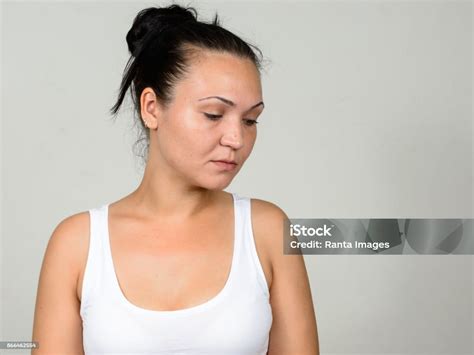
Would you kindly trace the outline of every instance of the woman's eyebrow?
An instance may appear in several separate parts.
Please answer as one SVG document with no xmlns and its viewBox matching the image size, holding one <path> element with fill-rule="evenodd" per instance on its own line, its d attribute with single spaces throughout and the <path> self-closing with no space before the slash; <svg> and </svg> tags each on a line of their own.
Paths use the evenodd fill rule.
<svg viewBox="0 0 474 355">
<path fill-rule="evenodd" d="M 228 99 L 218 96 L 210 96 L 208 97 L 202 98 L 197 101 L 199 101 L 215 98 L 220 100 L 228 105 L 233 106 L 235 106 L 235 103 L 232 101 Z M 265 107 L 263 101 L 260 102 L 250 107 L 246 112 L 251 110 L 261 105 L 263 107 Z"/>
</svg>

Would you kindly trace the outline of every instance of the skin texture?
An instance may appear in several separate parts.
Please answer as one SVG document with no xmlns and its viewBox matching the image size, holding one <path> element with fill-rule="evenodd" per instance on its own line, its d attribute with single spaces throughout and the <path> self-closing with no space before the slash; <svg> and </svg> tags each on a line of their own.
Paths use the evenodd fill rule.
<svg viewBox="0 0 474 355">
<path fill-rule="evenodd" d="M 151 88 L 144 89 L 140 98 L 142 118 L 150 131 L 149 155 L 143 178 L 137 189 L 120 200 L 111 204 L 108 210 L 116 226 L 110 230 L 115 236 L 112 247 L 115 267 L 127 298 L 145 308 L 183 308 L 205 302 L 221 289 L 227 277 L 223 272 L 211 281 L 216 287 L 191 297 L 178 299 L 178 295 L 188 295 L 205 281 L 185 271 L 178 263 L 167 264 L 165 268 L 182 271 L 182 289 L 171 290 L 171 283 L 163 277 L 158 284 L 162 287 L 149 291 L 154 297 L 147 297 L 139 282 L 149 285 L 151 280 L 131 281 L 151 270 L 159 270 L 160 265 L 146 264 L 144 254 L 151 254 L 150 260 L 176 260 L 171 257 L 179 252 L 200 252 L 198 244 L 192 241 L 190 231 L 203 231 L 198 235 L 217 235 L 206 230 L 211 223 L 215 231 L 222 230 L 222 241 L 227 233 L 229 196 L 223 189 L 229 185 L 251 153 L 257 136 L 257 127 L 249 124 L 249 120 L 256 120 L 264 108 L 263 104 L 250 109 L 263 100 L 259 72 L 252 62 L 229 54 L 203 51 L 192 63 L 188 73 L 175 87 L 173 101 L 169 107 L 162 106 Z M 264 200 L 252 199 L 252 226 L 259 257 L 269 286 L 273 317 L 268 355 L 320 354 L 314 308 L 303 256 L 283 254 L 283 220 L 289 217 L 277 206 Z M 79 314 L 83 271 L 86 264 L 89 238 L 89 214 L 82 212 L 62 220 L 53 232 L 46 249 L 40 274 L 36 303 L 32 339 L 40 343 L 40 347 L 31 354 L 82 354 L 82 322 Z M 207 244 L 200 240 L 204 254 L 209 245 L 221 245 L 225 253 L 215 250 L 221 259 L 210 259 L 206 264 L 196 266 L 208 278 L 214 273 L 216 262 L 223 266 L 230 258 L 230 249 L 225 249 L 226 243 L 217 244 L 213 239 Z M 221 159 L 235 160 L 239 165 L 232 171 L 221 171 L 212 161 Z M 125 234 L 147 236 L 147 243 L 125 238 Z M 233 107 L 217 99 L 200 100 L 210 96 L 219 96 L 234 102 Z M 168 281 L 170 287 L 166 293 L 176 295 L 167 299 L 161 296 Z M 215 121 L 210 120 L 204 113 L 223 116 Z M 151 231 L 159 231 L 160 239 L 150 237 Z M 121 222 L 120 216 L 126 216 L 130 222 Z M 169 251 L 168 256 L 163 251 L 163 244 Z M 130 254 L 133 250 L 137 259 L 132 259 Z M 123 259 L 136 262 L 121 263 Z M 223 227 L 217 228 L 219 219 Z M 128 231 L 121 236 L 119 230 Z"/>
</svg>

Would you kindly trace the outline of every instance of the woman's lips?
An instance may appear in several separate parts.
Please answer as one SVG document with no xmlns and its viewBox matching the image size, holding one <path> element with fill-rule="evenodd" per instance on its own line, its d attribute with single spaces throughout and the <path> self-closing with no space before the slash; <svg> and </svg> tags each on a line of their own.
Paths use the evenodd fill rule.
<svg viewBox="0 0 474 355">
<path fill-rule="evenodd" d="M 237 165 L 238 164 L 224 162 L 222 161 L 211 161 L 221 170 L 230 171 L 235 169 Z"/>
</svg>

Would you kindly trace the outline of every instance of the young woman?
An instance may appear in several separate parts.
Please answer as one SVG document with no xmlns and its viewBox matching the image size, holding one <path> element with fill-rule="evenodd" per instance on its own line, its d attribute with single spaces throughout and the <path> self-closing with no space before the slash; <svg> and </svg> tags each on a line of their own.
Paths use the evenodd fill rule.
<svg viewBox="0 0 474 355">
<path fill-rule="evenodd" d="M 280 354 L 287 355 L 320 354 L 314 308 L 303 256 L 283 254 L 283 220 L 288 217 L 279 207 L 269 202 L 222 191 L 229 185 L 251 153 L 257 134 L 257 120 L 264 108 L 260 77 L 261 64 L 250 45 L 219 25 L 217 15 L 212 23 L 198 21 L 195 9 L 172 5 L 168 7 L 143 9 L 137 16 L 126 38 L 131 57 L 124 74 L 118 99 L 111 112 L 116 114 L 129 88 L 146 144 L 146 163 L 143 180 L 136 190 L 119 200 L 66 218 L 55 229 L 47 246 L 40 275 L 33 328 L 33 339 L 40 345 L 32 354 Z"/>
</svg>

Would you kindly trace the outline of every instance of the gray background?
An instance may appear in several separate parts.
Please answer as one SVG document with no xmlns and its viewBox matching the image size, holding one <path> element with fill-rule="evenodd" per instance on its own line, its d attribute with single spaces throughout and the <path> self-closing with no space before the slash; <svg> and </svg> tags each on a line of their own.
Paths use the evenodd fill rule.
<svg viewBox="0 0 474 355">
<path fill-rule="evenodd" d="M 263 77 L 263 93 L 266 107 L 259 124 L 257 141 L 252 155 L 227 191 L 275 202 L 292 218 L 473 218 L 472 98 L 472 1 L 272 1 L 232 2 L 178 1 L 196 7 L 201 18 L 209 20 L 217 9 L 224 26 L 260 47 L 270 62 Z M 44 251 L 52 231 L 63 218 L 124 196 L 138 185 L 142 173 L 131 149 L 135 136 L 131 130 L 131 109 L 124 109 L 114 125 L 106 111 L 112 106 L 128 56 L 125 37 L 137 12 L 142 8 L 171 2 L 62 2 L 2 2 L 1 153 L 2 172 L 1 237 L 1 340 L 30 340 L 37 283 Z M 343 255 L 329 256 L 305 255 L 318 322 L 321 353 L 469 354 L 473 352 L 473 255 L 425 256 L 421 255 L 381 256 Z"/>
</svg>

